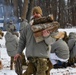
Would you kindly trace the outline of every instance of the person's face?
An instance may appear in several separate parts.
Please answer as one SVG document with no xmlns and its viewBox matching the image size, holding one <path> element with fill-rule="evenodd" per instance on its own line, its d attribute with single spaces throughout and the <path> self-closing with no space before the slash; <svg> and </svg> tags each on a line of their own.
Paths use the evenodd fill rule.
<svg viewBox="0 0 76 75">
<path fill-rule="evenodd" d="M 33 14 L 34 18 L 40 18 L 42 16 L 38 13 L 34 12 Z"/>
</svg>

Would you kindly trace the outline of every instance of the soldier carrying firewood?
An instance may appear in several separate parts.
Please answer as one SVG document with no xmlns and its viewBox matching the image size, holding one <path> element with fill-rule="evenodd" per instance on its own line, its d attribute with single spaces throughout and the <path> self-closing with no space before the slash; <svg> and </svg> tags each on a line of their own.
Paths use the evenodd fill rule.
<svg viewBox="0 0 76 75">
<path fill-rule="evenodd" d="M 18 51 L 14 58 L 14 59 L 16 62 L 18 58 L 22 56 L 21 55 L 23 51 L 23 50 L 26 46 L 26 55 L 28 62 L 29 60 L 28 67 L 26 70 L 23 75 L 32 75 L 30 74 L 39 75 L 50 75 L 50 71 L 52 67 L 52 65 L 50 61 L 49 62 L 49 57 L 51 49 L 48 45 L 45 40 L 49 38 L 50 37 L 51 39 L 50 39 L 51 41 L 52 42 L 51 38 L 52 40 L 53 38 L 51 37 L 51 33 L 55 32 L 55 30 L 56 32 L 59 26 L 59 23 L 57 22 L 53 22 L 53 19 L 51 19 L 51 16 L 49 20 L 47 17 L 43 17 L 42 19 L 42 9 L 38 6 L 37 6 L 33 8 L 33 13 L 32 11 L 33 15 L 33 21 L 31 25 L 28 25 L 25 27 L 24 28 L 21 32 L 21 36 L 20 37 Z M 39 21 L 41 23 L 36 23 Z M 37 27 L 40 26 L 40 28 Z"/>
</svg>

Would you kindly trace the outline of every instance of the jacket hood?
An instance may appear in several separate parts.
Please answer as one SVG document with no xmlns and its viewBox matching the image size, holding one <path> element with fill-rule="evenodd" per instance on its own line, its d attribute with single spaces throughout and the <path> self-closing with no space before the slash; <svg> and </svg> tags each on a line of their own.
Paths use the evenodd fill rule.
<svg viewBox="0 0 76 75">
<path fill-rule="evenodd" d="M 76 33 L 72 32 L 70 32 L 69 35 L 69 39 L 76 39 Z"/>
<path fill-rule="evenodd" d="M 13 41 L 14 40 L 13 36 L 14 36 L 11 32 L 7 32 L 5 36 L 6 41 Z"/>
</svg>

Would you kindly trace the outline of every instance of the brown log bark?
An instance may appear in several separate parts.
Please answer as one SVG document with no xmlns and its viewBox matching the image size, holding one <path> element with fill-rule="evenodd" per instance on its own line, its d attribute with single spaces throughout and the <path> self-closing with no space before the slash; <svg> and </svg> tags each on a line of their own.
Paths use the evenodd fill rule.
<svg viewBox="0 0 76 75">
<path fill-rule="evenodd" d="M 54 27 L 58 26 L 56 27 L 60 26 L 58 22 L 57 21 L 53 21 L 53 22 L 41 24 L 32 25 L 31 28 L 33 32 L 35 32 L 43 30 L 50 27 L 50 28 Z"/>
<path fill-rule="evenodd" d="M 42 31 L 43 33 L 43 30 L 47 29 L 45 30 L 50 31 L 50 34 L 53 32 L 57 31 L 60 25 L 58 22 L 52 22 L 48 28 L 47 24 L 46 23 L 46 27 L 45 29 L 42 25 L 41 28 L 42 29 L 36 29 L 38 30 L 34 29 L 36 30 L 32 29 L 33 30 L 33 34 L 37 43 L 38 42 L 45 40 L 43 38 Z"/>
<path fill-rule="evenodd" d="M 54 20 L 53 17 L 53 15 L 49 15 L 49 16 L 42 17 L 40 18 L 34 19 L 33 25 L 38 24 L 44 23 L 51 22 Z"/>
</svg>

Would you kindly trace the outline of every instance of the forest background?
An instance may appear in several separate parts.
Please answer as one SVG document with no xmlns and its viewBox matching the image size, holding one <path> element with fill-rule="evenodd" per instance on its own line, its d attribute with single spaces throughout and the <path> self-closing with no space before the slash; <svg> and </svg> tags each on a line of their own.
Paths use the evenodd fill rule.
<svg viewBox="0 0 76 75">
<path fill-rule="evenodd" d="M 16 24 L 19 23 L 21 19 L 27 19 L 29 23 L 31 16 L 32 8 L 35 6 L 40 6 L 41 7 L 43 11 L 43 15 L 46 16 L 50 14 L 53 14 L 54 18 L 54 20 L 58 21 L 60 23 L 60 27 L 62 28 L 76 26 L 76 0 L 0 0 L 0 18 L 3 18 L 2 23 L 3 21 L 3 26 L 5 26 L 9 19 L 13 20 Z M 18 26 L 20 24 L 16 25 Z"/>
</svg>

